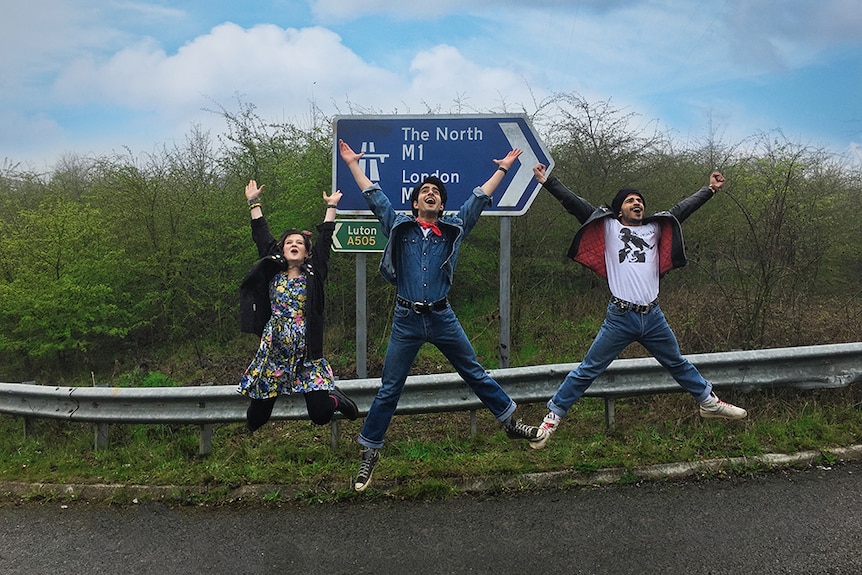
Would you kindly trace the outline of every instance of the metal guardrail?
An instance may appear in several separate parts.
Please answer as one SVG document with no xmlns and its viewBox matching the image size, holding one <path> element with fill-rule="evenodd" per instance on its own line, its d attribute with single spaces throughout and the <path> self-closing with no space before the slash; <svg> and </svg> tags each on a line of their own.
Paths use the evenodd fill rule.
<svg viewBox="0 0 862 575">
<path fill-rule="evenodd" d="M 165 388 L 68 387 L 21 383 L 0 383 L 0 413 L 25 417 L 25 429 L 32 429 L 33 419 L 47 418 L 96 424 L 96 449 L 107 445 L 107 424 L 196 424 L 202 426 L 200 452 L 207 455 L 211 450 L 212 425 L 222 423 L 244 422 L 248 399 L 237 393 L 235 385 Z M 862 380 L 862 342 L 854 343 L 687 355 L 717 391 L 747 392 L 756 389 L 787 387 L 802 389 L 841 388 Z M 587 391 L 585 396 L 604 398 L 607 426 L 614 428 L 614 399 L 683 391 L 654 358 L 616 359 Z M 456 373 L 409 376 L 396 414 L 436 413 L 479 410 L 483 405 Z M 544 403 L 552 396 L 567 373 L 579 364 L 571 363 L 490 370 L 491 374 L 515 401 L 523 404 Z M 366 413 L 379 388 L 379 378 L 340 380 L 337 384 L 356 401 L 362 414 Z M 277 402 L 272 415 L 272 420 L 299 420 L 308 419 L 304 400 L 286 395 Z M 338 441 L 338 419 L 332 425 L 333 445 Z"/>
</svg>

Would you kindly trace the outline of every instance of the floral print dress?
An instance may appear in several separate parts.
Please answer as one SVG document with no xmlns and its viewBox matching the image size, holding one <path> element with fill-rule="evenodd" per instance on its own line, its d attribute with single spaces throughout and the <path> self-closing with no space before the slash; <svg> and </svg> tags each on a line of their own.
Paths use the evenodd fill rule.
<svg viewBox="0 0 862 575">
<path fill-rule="evenodd" d="M 306 324 L 304 314 L 307 299 L 305 274 L 295 278 L 288 278 L 286 273 L 282 272 L 275 275 L 269 283 L 269 292 L 272 315 L 265 325 L 258 350 L 242 377 L 238 391 L 254 399 L 266 399 L 293 392 L 305 393 L 310 391 L 334 389 L 334 377 L 330 366 L 325 358 L 310 360 L 306 358 Z"/>
</svg>

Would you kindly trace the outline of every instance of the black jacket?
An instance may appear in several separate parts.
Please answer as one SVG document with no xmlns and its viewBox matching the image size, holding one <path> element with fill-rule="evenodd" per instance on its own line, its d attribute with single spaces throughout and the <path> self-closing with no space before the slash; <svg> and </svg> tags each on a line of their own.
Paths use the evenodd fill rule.
<svg viewBox="0 0 862 575">
<path fill-rule="evenodd" d="M 259 260 L 246 275 L 240 286 L 240 315 L 241 331 L 261 336 L 264 328 L 271 315 L 271 306 L 269 298 L 269 282 L 279 272 L 287 269 L 287 264 L 283 256 L 279 251 L 277 241 L 272 235 L 264 217 L 251 220 L 252 238 L 258 249 Z M 306 326 L 306 346 L 308 359 L 318 359 L 323 357 L 323 341 L 325 298 L 325 281 L 328 275 L 328 261 L 330 253 L 335 222 L 323 222 L 317 226 L 318 236 L 312 250 L 311 256 L 305 266 L 307 281 L 307 296 L 305 312 Z"/>
<path fill-rule="evenodd" d="M 575 194 L 553 176 L 549 176 L 543 185 L 563 206 L 568 212 L 576 217 L 582 225 L 576 233 L 568 252 L 568 257 L 592 270 L 607 280 L 604 256 L 604 230 L 602 222 L 605 217 L 616 217 L 607 206 L 595 207 L 583 198 Z M 643 223 L 655 221 L 661 226 L 662 232 L 659 248 L 659 273 L 661 277 L 672 269 L 682 267 L 687 264 L 682 233 L 680 224 L 714 195 L 713 191 L 707 187 L 703 187 L 668 210 L 658 212 L 644 219 Z"/>
</svg>

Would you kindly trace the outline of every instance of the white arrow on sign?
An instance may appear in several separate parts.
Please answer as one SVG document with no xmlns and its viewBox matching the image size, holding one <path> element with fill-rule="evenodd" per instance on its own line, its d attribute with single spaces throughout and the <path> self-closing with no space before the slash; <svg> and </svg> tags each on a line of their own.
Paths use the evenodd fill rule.
<svg viewBox="0 0 862 575">
<path fill-rule="evenodd" d="M 500 127 L 513 149 L 520 148 L 522 152 L 518 159 L 519 165 L 508 187 L 498 202 L 498 206 L 516 206 L 533 177 L 532 167 L 538 163 L 538 159 L 520 127 L 516 122 L 500 122 Z"/>
<path fill-rule="evenodd" d="M 340 222 L 336 222 L 334 231 L 332 237 L 332 242 L 336 249 L 342 249 L 343 247 L 338 237 L 338 233 L 341 228 L 343 224 Z"/>
</svg>

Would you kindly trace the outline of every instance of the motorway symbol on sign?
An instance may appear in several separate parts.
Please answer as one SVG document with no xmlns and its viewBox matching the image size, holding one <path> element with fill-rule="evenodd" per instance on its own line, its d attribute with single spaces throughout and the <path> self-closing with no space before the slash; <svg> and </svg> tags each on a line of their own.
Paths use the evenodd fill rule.
<svg viewBox="0 0 862 575">
<path fill-rule="evenodd" d="M 554 162 L 525 115 L 507 115 L 413 115 L 337 116 L 334 121 L 333 168 L 333 190 L 340 189 L 344 194 L 338 209 L 339 214 L 367 215 L 371 214 L 338 150 L 338 140 L 343 138 L 354 150 L 365 152 L 360 164 L 370 180 L 379 183 L 397 211 L 411 211 L 409 199 L 412 189 L 428 175 L 435 175 L 445 183 L 448 196 L 446 211 L 456 211 L 477 186 L 483 185 L 496 169 L 492 159 L 501 159 L 514 147 L 523 151 L 494 193 L 492 205 L 483 211 L 483 215 L 521 215 L 525 213 L 541 187 L 533 176 L 532 167 L 540 162 L 546 165 L 550 174 Z"/>
<path fill-rule="evenodd" d="M 379 221 L 375 220 L 337 220 L 333 235 L 332 248 L 333 252 L 383 252 L 388 239 L 383 235 Z"/>
</svg>

